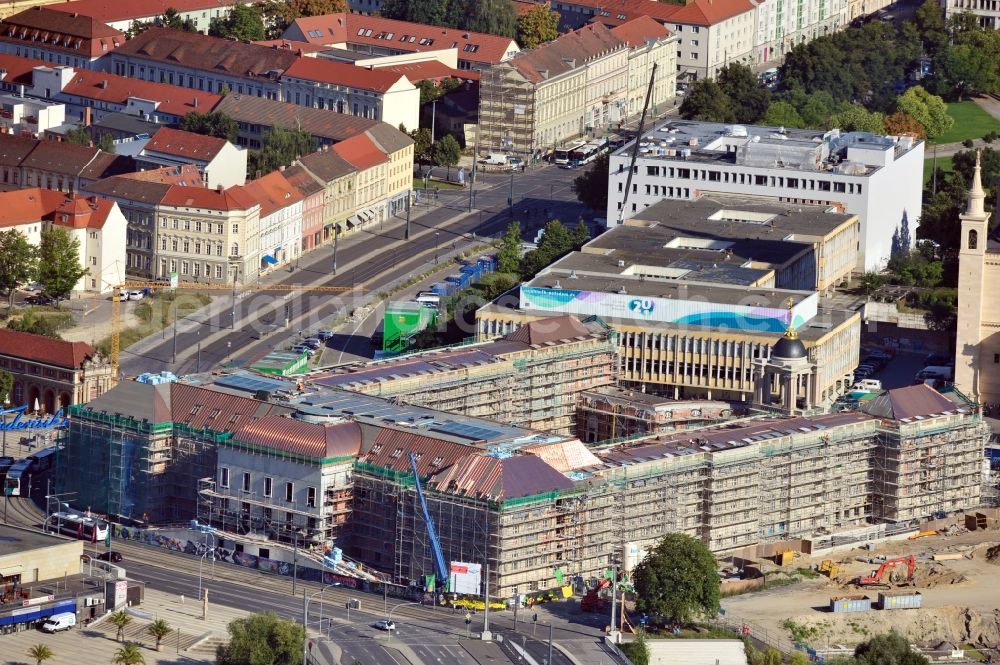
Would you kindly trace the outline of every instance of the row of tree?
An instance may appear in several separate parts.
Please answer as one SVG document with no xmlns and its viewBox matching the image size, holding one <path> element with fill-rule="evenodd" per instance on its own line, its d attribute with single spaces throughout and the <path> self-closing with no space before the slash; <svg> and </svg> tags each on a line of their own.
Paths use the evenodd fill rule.
<svg viewBox="0 0 1000 665">
<path fill-rule="evenodd" d="M 17 288 L 36 281 L 43 285 L 43 293 L 58 302 L 68 297 L 80 279 L 89 274 L 89 269 L 81 265 L 79 258 L 80 242 L 60 226 L 41 231 L 40 245 L 36 246 L 29 242 L 26 235 L 15 229 L 0 232 L 0 289 L 6 293 L 8 300 L 8 309 L 12 308 L 14 293 Z"/>
<path fill-rule="evenodd" d="M 549 8 L 547 4 L 540 4 L 519 16 L 511 0 L 385 0 L 380 11 L 381 15 L 388 18 L 508 37 L 516 39 L 522 48 L 533 48 L 558 37 L 559 14 Z"/>
<path fill-rule="evenodd" d="M 588 230 L 582 219 L 571 231 L 558 220 L 552 220 L 546 223 L 536 248 L 522 254 L 523 246 L 520 222 L 514 221 L 509 224 L 502 239 L 498 253 L 498 272 L 519 275 L 522 281 L 528 281 L 544 268 L 572 251 L 577 250 L 591 238 Z"/>
</svg>

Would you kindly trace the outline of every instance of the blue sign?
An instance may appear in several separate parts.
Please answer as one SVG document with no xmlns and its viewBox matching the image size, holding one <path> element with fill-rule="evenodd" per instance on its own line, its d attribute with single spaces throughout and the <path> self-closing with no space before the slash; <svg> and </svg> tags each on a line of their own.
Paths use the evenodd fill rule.
<svg viewBox="0 0 1000 665">
<path fill-rule="evenodd" d="M 15 408 L 0 409 L 0 416 L 4 417 L 0 425 L 0 431 L 16 431 L 28 429 L 39 429 L 60 428 L 68 426 L 69 420 L 64 414 L 62 407 L 54 413 L 44 418 L 34 417 L 22 418 L 29 405 L 23 405 Z M 8 421 L 7 416 L 14 413 L 14 418 Z"/>
<path fill-rule="evenodd" d="M 629 309 L 633 312 L 645 316 L 649 316 L 654 310 L 655 306 L 651 298 L 637 298 L 631 300 L 629 303 Z"/>
</svg>

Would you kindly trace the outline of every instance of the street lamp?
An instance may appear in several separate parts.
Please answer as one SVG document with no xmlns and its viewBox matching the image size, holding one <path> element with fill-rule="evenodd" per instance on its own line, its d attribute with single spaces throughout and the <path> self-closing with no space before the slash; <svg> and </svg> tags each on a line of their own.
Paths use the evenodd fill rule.
<svg viewBox="0 0 1000 665">
<path fill-rule="evenodd" d="M 199 560 L 199 570 L 198 585 L 199 591 L 198 596 L 199 600 L 202 600 L 204 596 L 202 586 L 202 574 L 204 558 L 210 554 L 212 555 L 212 561 L 213 579 L 214 577 L 215 546 L 207 549 L 201 556 Z"/>
<path fill-rule="evenodd" d="M 308 637 L 308 618 L 309 604 L 313 598 L 324 593 L 329 588 L 341 585 L 338 583 L 333 583 L 325 586 L 308 597 L 304 596 L 304 604 L 303 627 L 306 633 L 303 643 L 302 661 L 303 665 L 308 665 L 308 646 L 309 642 Z"/>
<path fill-rule="evenodd" d="M 386 620 L 391 626 L 391 617 L 393 612 L 397 609 L 404 606 L 423 604 L 418 601 L 409 601 L 411 602 L 406 602 L 395 605 L 389 612 L 387 616 Z M 391 640 L 392 631 L 391 629 L 387 631 L 387 642 Z"/>
</svg>

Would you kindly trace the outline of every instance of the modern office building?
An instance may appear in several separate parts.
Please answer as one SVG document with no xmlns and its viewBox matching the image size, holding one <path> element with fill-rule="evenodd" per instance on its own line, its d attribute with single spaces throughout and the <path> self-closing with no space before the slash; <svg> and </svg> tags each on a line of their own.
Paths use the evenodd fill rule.
<svg viewBox="0 0 1000 665">
<path fill-rule="evenodd" d="M 791 129 L 733 125 L 673 119 L 655 127 L 643 135 L 627 196 L 625 190 L 633 143 L 611 154 L 607 218 L 609 226 L 634 216 L 640 210 L 662 200 L 691 200 L 710 192 L 772 197 L 791 207 L 806 204 L 838 206 L 843 212 L 857 215 L 860 221 L 860 243 L 856 271 L 881 269 L 889 257 L 892 234 L 905 223 L 914 235 L 920 217 L 924 142 L 907 137 L 877 136 L 869 133 Z"/>
</svg>

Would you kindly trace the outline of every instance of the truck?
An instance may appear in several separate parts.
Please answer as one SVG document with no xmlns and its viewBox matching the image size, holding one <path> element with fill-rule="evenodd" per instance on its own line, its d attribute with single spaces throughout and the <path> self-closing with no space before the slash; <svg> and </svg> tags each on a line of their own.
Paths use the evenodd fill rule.
<svg viewBox="0 0 1000 665">
<path fill-rule="evenodd" d="M 923 368 L 915 377 L 915 383 L 921 383 L 928 379 L 936 379 L 944 381 L 949 381 L 953 380 L 953 368 L 949 366 L 939 365 L 932 365 Z"/>
<path fill-rule="evenodd" d="M 508 156 L 503 153 L 488 153 L 486 157 L 480 160 L 480 163 L 488 165 L 503 166 L 509 165 Z"/>
</svg>

